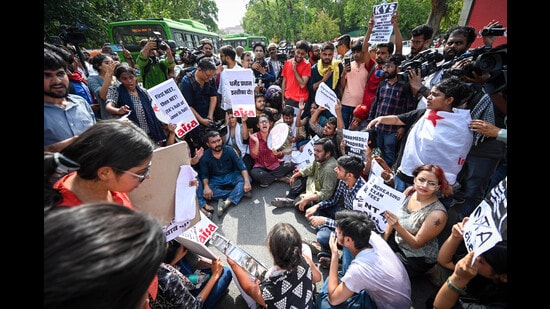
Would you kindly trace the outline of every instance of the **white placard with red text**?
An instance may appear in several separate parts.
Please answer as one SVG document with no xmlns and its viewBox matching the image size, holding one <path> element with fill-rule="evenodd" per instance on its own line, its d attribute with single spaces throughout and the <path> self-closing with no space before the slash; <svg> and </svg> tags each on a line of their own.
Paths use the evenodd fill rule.
<svg viewBox="0 0 550 309">
<path fill-rule="evenodd" d="M 182 138 L 187 133 L 199 125 L 199 123 L 174 80 L 171 78 L 147 90 L 152 99 L 155 111 L 157 118 L 165 123 L 173 124 L 177 125 L 175 132 L 178 138 Z"/>
<path fill-rule="evenodd" d="M 253 74 L 251 69 L 244 69 L 240 70 L 227 70 L 225 77 L 229 79 L 229 92 L 231 96 L 231 102 L 233 110 L 233 117 L 241 117 L 246 114 L 249 117 L 257 117 L 256 112 L 254 94 L 254 89 L 256 85 L 254 82 Z"/>
</svg>

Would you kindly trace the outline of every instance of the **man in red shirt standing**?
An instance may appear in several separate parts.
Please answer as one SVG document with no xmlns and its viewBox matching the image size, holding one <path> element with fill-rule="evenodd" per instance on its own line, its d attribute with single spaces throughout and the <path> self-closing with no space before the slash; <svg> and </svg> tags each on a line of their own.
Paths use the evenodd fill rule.
<svg viewBox="0 0 550 309">
<path fill-rule="evenodd" d="M 295 108 L 294 116 L 296 115 L 298 110 L 298 105 L 301 100 L 307 102 L 309 97 L 308 86 L 308 82 L 311 75 L 311 64 L 305 60 L 305 57 L 308 53 L 310 45 L 307 41 L 301 40 L 296 43 L 296 47 L 294 57 L 285 62 L 281 75 L 283 79 L 281 88 L 282 90 L 282 107 L 289 105 Z"/>
</svg>

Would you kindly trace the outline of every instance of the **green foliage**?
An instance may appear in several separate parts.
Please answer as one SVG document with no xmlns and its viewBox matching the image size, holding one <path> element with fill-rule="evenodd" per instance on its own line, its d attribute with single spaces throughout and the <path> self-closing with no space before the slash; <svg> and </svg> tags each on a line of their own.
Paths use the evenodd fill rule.
<svg viewBox="0 0 550 309">
<path fill-rule="evenodd" d="M 363 34 L 367 29 L 368 21 L 374 4 L 380 4 L 382 0 L 248 0 L 247 11 L 244 16 L 242 26 L 246 33 L 265 36 L 271 40 L 275 35 L 281 40 L 285 39 L 292 42 L 303 39 L 313 42 L 320 42 L 333 39 L 341 34 L 356 31 Z M 88 41 L 80 45 L 89 48 L 98 48 L 108 41 L 107 26 L 108 22 L 134 19 L 161 18 L 163 17 L 174 19 L 187 18 L 196 20 L 206 25 L 210 31 L 219 32 L 216 22 L 218 15 L 218 9 L 214 0 L 150 0 L 146 1 L 124 0 L 78 0 L 64 1 L 44 0 L 44 40 L 48 42 L 50 37 L 59 35 L 61 25 L 85 24 L 88 28 L 84 33 Z M 410 31 L 416 26 L 427 22 L 431 9 L 431 2 L 439 0 L 399 0 L 399 25 L 404 39 L 410 38 Z M 439 32 L 444 32 L 457 23 L 464 0 L 440 0 L 448 3 L 448 10 L 441 22 Z"/>
</svg>

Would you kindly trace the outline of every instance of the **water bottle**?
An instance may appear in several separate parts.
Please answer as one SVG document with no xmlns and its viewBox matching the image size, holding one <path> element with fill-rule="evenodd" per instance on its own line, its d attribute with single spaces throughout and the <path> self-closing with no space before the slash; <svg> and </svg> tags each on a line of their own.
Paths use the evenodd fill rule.
<svg viewBox="0 0 550 309">
<path fill-rule="evenodd" d="M 192 283 L 196 285 L 196 284 L 204 282 L 210 278 L 210 274 L 201 273 L 197 274 L 198 273 L 192 273 L 194 274 L 190 274 L 188 277 L 191 282 Z"/>
</svg>

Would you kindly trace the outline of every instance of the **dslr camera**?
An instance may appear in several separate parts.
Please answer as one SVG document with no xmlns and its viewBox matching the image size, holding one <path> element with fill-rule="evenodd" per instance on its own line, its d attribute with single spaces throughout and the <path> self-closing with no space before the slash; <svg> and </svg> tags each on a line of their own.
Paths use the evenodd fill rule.
<svg viewBox="0 0 550 309">
<path fill-rule="evenodd" d="M 161 35 L 160 32 L 154 31 L 153 30 L 153 34 L 155 35 L 155 40 L 157 45 L 157 49 L 159 49 L 165 51 L 168 49 L 168 45 L 161 39 Z"/>
<path fill-rule="evenodd" d="M 203 51 L 201 47 L 193 48 L 195 49 L 190 49 L 186 47 L 182 47 L 182 51 L 180 53 L 180 57 L 182 62 L 189 65 L 193 65 L 196 63 L 205 56 Z"/>
<path fill-rule="evenodd" d="M 482 29 L 481 34 L 483 36 L 503 36 L 506 30 L 501 24 L 497 24 L 489 27 L 484 27 L 486 28 Z"/>
<path fill-rule="evenodd" d="M 421 77 L 424 77 L 433 73 L 438 69 L 437 63 L 443 59 L 443 55 L 436 50 L 428 49 L 417 54 L 413 59 L 404 61 L 398 66 L 402 70 L 397 75 L 398 82 L 404 83 L 408 83 L 409 79 L 410 71 L 412 70 L 417 71 L 419 68 Z"/>
<path fill-rule="evenodd" d="M 74 44 L 83 43 L 87 40 L 83 32 L 88 29 L 85 25 L 81 24 L 78 24 L 74 26 L 62 25 L 60 27 L 60 32 L 59 36 L 63 41 L 64 42 L 68 44 Z"/>
</svg>

